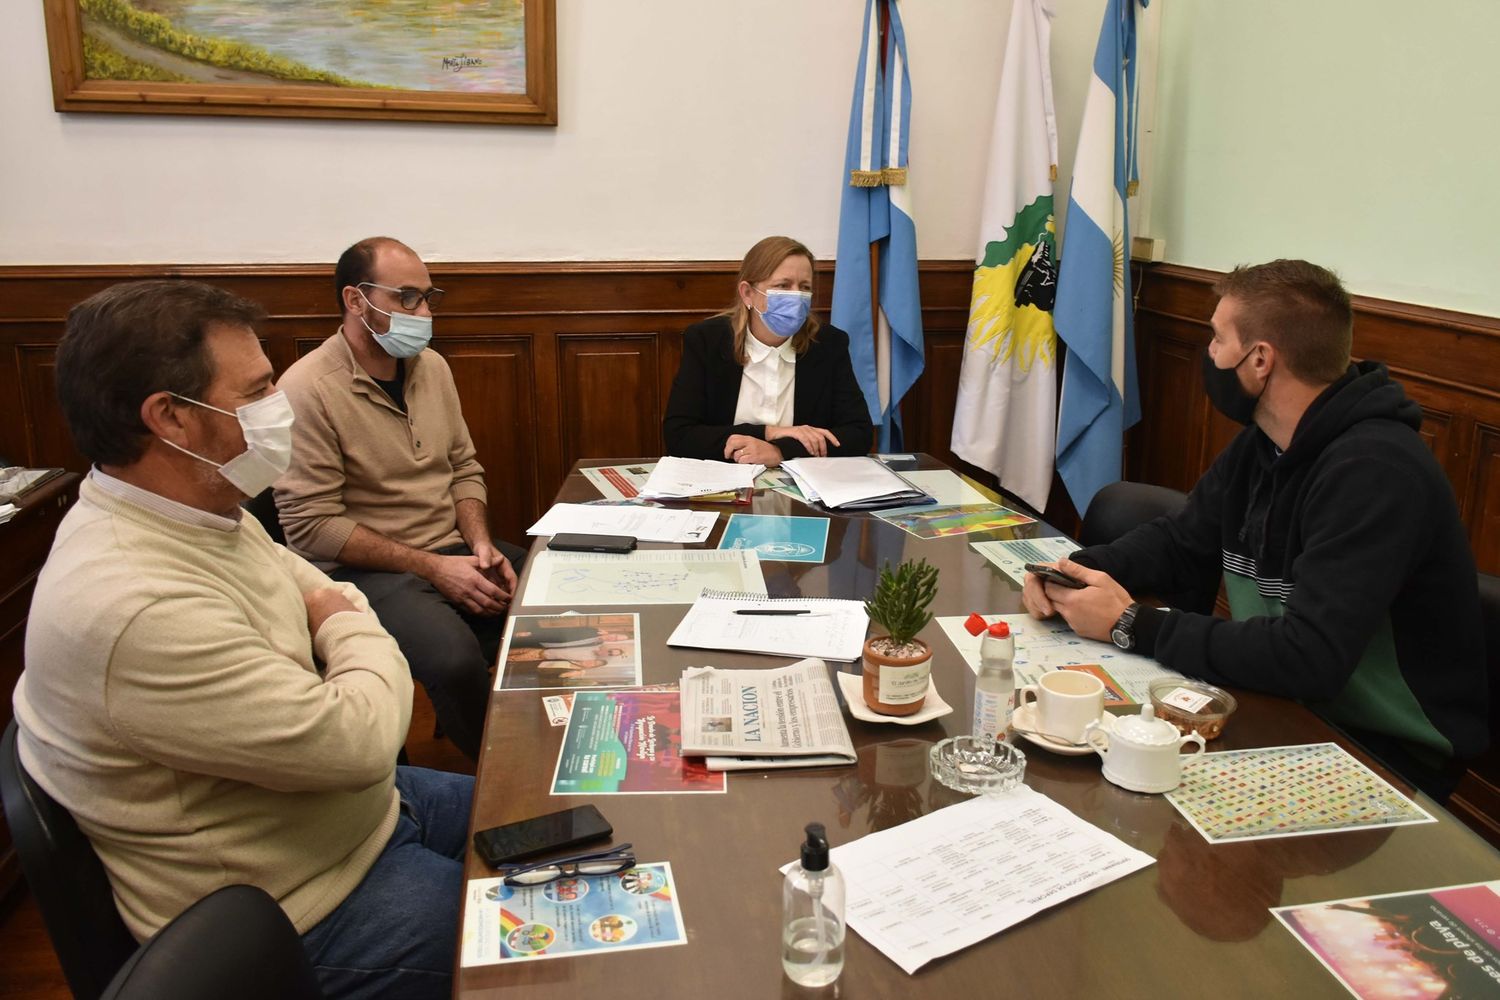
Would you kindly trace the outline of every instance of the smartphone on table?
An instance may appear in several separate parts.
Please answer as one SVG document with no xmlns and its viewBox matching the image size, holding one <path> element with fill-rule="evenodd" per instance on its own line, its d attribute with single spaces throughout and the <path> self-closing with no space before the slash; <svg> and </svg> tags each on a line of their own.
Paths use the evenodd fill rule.
<svg viewBox="0 0 1500 1000">
<path fill-rule="evenodd" d="M 636 548 L 637 540 L 632 536 L 578 533 L 558 533 L 548 542 L 548 548 L 555 551 L 571 551 L 622 554 L 631 552 Z"/>
<path fill-rule="evenodd" d="M 1023 569 L 1040 577 L 1045 581 L 1053 583 L 1072 589 L 1083 589 L 1088 585 L 1083 582 L 1062 572 L 1054 567 L 1036 563 L 1026 563 Z"/>
<path fill-rule="evenodd" d="M 612 827 L 594 805 L 586 805 L 475 832 L 474 842 L 477 853 L 491 867 L 521 861 L 557 850 L 612 837 Z"/>
</svg>

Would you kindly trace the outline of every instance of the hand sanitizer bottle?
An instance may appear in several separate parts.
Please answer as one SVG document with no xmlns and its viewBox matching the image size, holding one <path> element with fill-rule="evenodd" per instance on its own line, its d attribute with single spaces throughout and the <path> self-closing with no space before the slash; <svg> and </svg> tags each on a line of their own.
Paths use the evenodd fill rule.
<svg viewBox="0 0 1500 1000">
<path fill-rule="evenodd" d="M 806 839 L 801 848 L 801 862 L 787 871 L 783 891 L 783 966 L 790 980 L 804 987 L 820 987 L 834 982 L 841 974 L 844 958 L 844 914 L 845 888 L 842 875 L 829 861 L 829 849 L 823 824 L 811 823 L 805 827 Z"/>
<path fill-rule="evenodd" d="M 974 741 L 984 750 L 993 750 L 996 740 L 1009 740 L 1014 686 L 1014 640 L 1007 623 L 1002 621 L 988 626 L 981 638 L 980 655 L 980 669 L 975 683 L 974 712 L 971 731 Z"/>
</svg>

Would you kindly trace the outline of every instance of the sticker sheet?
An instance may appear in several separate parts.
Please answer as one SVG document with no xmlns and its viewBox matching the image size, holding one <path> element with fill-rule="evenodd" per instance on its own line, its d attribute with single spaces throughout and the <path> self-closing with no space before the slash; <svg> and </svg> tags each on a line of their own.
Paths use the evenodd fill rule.
<svg viewBox="0 0 1500 1000">
<path fill-rule="evenodd" d="M 1210 843 L 1315 834 L 1363 828 L 1435 822 L 1434 818 L 1333 742 L 1307 745 L 1228 751 L 1185 756 L 1182 761 L 1182 783 L 1166 797 Z"/>
</svg>

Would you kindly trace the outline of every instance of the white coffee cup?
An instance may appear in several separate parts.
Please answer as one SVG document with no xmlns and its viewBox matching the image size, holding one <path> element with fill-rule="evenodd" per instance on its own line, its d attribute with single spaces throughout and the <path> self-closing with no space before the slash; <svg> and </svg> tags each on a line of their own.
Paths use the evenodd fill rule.
<svg viewBox="0 0 1500 1000">
<path fill-rule="evenodd" d="M 1085 728 L 1100 718 L 1104 709 L 1104 684 L 1098 677 L 1082 671 L 1056 670 L 1043 674 L 1038 684 L 1023 686 L 1018 693 L 1017 708 L 1024 706 L 1029 693 L 1037 705 L 1037 728 L 1040 734 L 1070 743 L 1081 743 Z"/>
</svg>

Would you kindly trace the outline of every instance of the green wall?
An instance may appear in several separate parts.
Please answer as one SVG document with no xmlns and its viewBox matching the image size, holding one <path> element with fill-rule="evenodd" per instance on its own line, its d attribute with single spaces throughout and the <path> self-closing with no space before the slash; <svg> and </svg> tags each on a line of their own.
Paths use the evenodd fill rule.
<svg viewBox="0 0 1500 1000">
<path fill-rule="evenodd" d="M 1156 0 L 1163 5 L 1149 234 L 1165 238 L 1168 261 L 1215 269 L 1280 257 L 1303 257 L 1336 269 L 1355 293 L 1500 316 L 1500 0 Z"/>
</svg>

